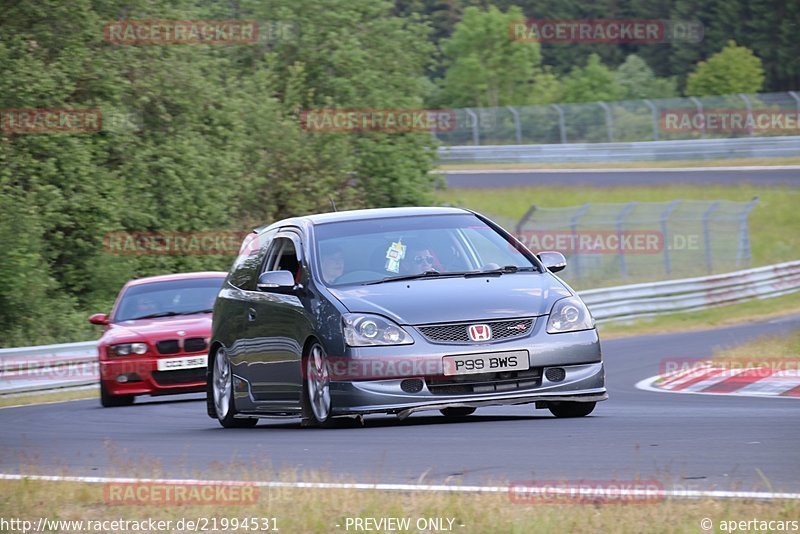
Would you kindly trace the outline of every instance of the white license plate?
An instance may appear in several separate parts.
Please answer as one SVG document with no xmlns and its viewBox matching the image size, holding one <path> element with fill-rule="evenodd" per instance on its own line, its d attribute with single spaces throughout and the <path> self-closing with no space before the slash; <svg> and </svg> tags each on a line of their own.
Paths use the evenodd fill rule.
<svg viewBox="0 0 800 534">
<path fill-rule="evenodd" d="M 529 364 L 528 351 L 522 351 L 515 351 L 492 353 L 469 354 L 443 357 L 443 368 L 445 376 L 486 373 L 509 371 L 529 370 Z"/>
<path fill-rule="evenodd" d="M 162 359 L 157 360 L 157 369 L 160 371 L 164 371 L 205 367 L 207 364 L 207 355 L 198 356 Z"/>
</svg>

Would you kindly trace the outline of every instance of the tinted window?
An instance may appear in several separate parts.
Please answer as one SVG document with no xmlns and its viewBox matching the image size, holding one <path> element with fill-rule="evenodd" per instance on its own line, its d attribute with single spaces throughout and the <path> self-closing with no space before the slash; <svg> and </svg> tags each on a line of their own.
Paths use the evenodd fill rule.
<svg viewBox="0 0 800 534">
<path fill-rule="evenodd" d="M 233 265 L 228 279 L 231 284 L 242 289 L 251 291 L 255 290 L 257 276 L 267 249 L 276 231 L 274 230 L 255 237 L 249 236 L 244 240 L 239 255 Z"/>
<path fill-rule="evenodd" d="M 211 312 L 217 295 L 224 280 L 220 277 L 146 283 L 127 288 L 111 322 L 119 322 L 147 317 L 202 313 Z"/>
<path fill-rule="evenodd" d="M 472 214 L 456 215 L 404 217 L 319 224 L 315 230 L 320 278 L 327 284 L 334 285 L 375 281 L 386 277 L 417 273 L 432 270 L 442 273 L 474 271 L 510 266 L 526 269 L 536 268 L 534 263 L 501 235 Z"/>
</svg>

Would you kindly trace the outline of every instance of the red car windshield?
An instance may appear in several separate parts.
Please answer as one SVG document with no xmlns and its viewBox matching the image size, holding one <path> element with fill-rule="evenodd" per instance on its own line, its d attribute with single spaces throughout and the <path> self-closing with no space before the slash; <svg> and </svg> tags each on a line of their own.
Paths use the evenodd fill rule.
<svg viewBox="0 0 800 534">
<path fill-rule="evenodd" d="M 215 277 L 155 282 L 131 286 L 125 292 L 122 296 L 114 316 L 111 322 L 120 322 L 139 319 L 206 313 L 212 312 L 214 302 L 225 278 Z"/>
</svg>

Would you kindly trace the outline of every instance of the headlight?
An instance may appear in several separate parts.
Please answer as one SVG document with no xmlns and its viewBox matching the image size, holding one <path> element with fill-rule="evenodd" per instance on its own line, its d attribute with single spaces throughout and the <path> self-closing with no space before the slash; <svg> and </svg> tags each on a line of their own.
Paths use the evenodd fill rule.
<svg viewBox="0 0 800 534">
<path fill-rule="evenodd" d="M 147 343 L 128 343 L 112 345 L 108 348 L 109 354 L 113 356 L 124 356 L 145 354 L 147 351 Z"/>
<path fill-rule="evenodd" d="M 592 329 L 595 325 L 595 322 L 589 311 L 583 302 L 578 297 L 567 297 L 556 302 L 550 314 L 547 325 L 547 332 L 551 334 Z"/>
<path fill-rule="evenodd" d="M 349 313 L 343 315 L 344 335 L 347 345 L 355 347 L 362 346 L 413 344 L 413 339 L 407 332 L 393 322 L 377 315 Z"/>
</svg>

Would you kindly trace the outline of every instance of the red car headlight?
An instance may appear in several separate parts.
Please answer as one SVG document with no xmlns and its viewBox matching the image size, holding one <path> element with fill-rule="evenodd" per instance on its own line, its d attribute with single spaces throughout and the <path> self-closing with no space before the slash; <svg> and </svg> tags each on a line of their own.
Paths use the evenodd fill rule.
<svg viewBox="0 0 800 534">
<path fill-rule="evenodd" d="M 147 344 L 145 343 L 135 342 L 137 343 L 126 343 L 113 345 L 109 346 L 108 351 L 110 355 L 115 356 L 141 355 L 147 353 Z"/>
</svg>

